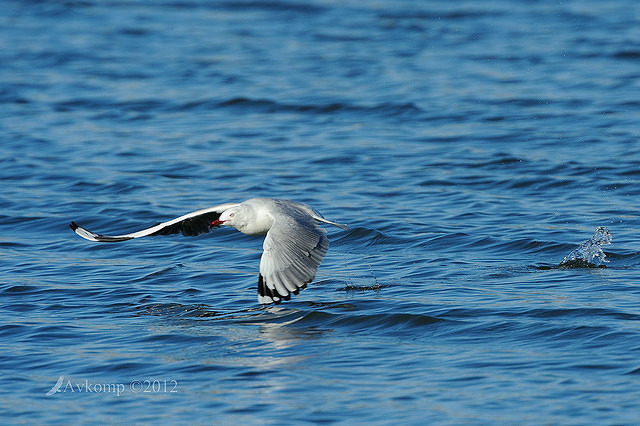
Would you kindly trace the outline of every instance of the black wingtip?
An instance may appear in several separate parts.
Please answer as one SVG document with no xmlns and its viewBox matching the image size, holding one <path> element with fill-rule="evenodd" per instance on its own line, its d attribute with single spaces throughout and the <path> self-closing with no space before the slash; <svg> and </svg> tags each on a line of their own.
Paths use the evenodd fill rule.
<svg viewBox="0 0 640 426">
<path fill-rule="evenodd" d="M 79 229 L 79 225 L 77 225 L 73 220 L 69 225 L 71 229 L 75 232 L 78 227 Z"/>
</svg>

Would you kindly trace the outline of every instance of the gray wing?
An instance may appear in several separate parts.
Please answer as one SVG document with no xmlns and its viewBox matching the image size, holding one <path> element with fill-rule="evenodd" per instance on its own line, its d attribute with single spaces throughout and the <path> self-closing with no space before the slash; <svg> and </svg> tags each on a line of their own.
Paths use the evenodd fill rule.
<svg viewBox="0 0 640 426">
<path fill-rule="evenodd" d="M 236 203 L 226 203 L 224 204 L 192 212 L 179 217 L 133 233 L 123 235 L 111 236 L 98 234 L 88 230 L 73 222 L 69 225 L 73 231 L 80 236 L 90 241 L 105 242 L 119 242 L 146 236 L 166 235 L 180 233 L 186 236 L 194 236 L 208 232 L 211 227 L 216 226 L 211 224 L 227 209 L 239 205 Z"/>
<path fill-rule="evenodd" d="M 326 231 L 318 226 L 311 218 L 300 217 L 296 218 L 285 214 L 279 214 L 274 217 L 274 223 L 265 238 L 263 246 L 264 251 L 261 258 L 258 288 L 258 301 L 262 304 L 274 303 L 278 304 L 283 300 L 289 300 L 292 293 L 296 294 L 315 278 L 315 274 L 329 247 L 329 241 L 326 235 Z"/>
</svg>

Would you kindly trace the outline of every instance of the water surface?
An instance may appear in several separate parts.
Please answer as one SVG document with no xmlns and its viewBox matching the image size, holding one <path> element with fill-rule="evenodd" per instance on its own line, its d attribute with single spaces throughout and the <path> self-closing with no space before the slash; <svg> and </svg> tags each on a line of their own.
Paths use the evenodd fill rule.
<svg viewBox="0 0 640 426">
<path fill-rule="evenodd" d="M 640 59 L 639 5 L 632 1 L 447 2 L 443 1 L 277 2 L 104 2 L 91 0 L 80 2 L 6 2 L 0 23 L 0 328 L 0 406 L 8 421 L 41 423 L 80 422 L 282 423 L 530 423 L 629 424 L 637 421 L 640 396 L 640 254 L 638 250 Z M 119 244 L 94 244 L 76 237 L 67 226 L 71 220 L 103 233 L 130 232 L 199 208 L 257 196 L 280 197 L 309 203 L 329 219 L 350 224 L 350 230 L 327 228 L 332 245 L 313 285 L 279 307 L 259 307 L 255 295 L 262 240 L 224 229 L 193 238 L 178 236 L 142 239 Z M 557 268 L 561 261 L 603 225 L 614 235 L 601 268 Z"/>
</svg>

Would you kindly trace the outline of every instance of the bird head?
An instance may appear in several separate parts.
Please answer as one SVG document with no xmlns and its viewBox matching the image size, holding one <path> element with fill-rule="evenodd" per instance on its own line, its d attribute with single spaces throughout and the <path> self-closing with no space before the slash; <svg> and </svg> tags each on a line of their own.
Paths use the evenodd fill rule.
<svg viewBox="0 0 640 426">
<path fill-rule="evenodd" d="M 213 226 L 222 225 L 229 226 L 233 227 L 237 229 L 243 226 L 245 223 L 242 206 L 236 206 L 238 207 L 233 207 L 226 210 L 221 214 L 219 218 L 212 223 Z"/>
</svg>

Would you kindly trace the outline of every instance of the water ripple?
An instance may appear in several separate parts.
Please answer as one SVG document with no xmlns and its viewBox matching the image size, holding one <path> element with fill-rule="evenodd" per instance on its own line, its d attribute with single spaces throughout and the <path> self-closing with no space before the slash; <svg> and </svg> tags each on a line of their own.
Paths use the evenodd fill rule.
<svg viewBox="0 0 640 426">
<path fill-rule="evenodd" d="M 456 2 L 375 2 L 226 1 L 88 2 L 4 2 L 1 16 L 0 159 L 0 352 L 6 417 L 18 423 L 82 422 L 88 413 L 106 423 L 149 423 L 161 417 L 188 424 L 211 420 L 232 424 L 282 419 L 292 423 L 456 424 L 469 423 L 636 424 L 639 333 L 638 169 L 638 50 L 628 41 L 637 39 L 638 2 Z M 71 219 L 106 233 L 133 231 L 196 209 L 257 196 L 288 198 L 310 203 L 330 219 L 350 224 L 349 231 L 326 227 L 331 245 L 314 281 L 296 299 L 277 307 L 260 307 L 255 301 L 262 240 L 222 229 L 192 239 L 176 235 L 110 245 L 89 244 L 68 229 Z M 78 393 L 49 391 L 60 379 L 71 384 L 129 384 L 136 380 L 176 380 L 179 392 Z M 597 243 L 572 251 L 601 225 L 616 237 L 610 246 Z M 588 268 L 607 258 L 606 268 Z"/>
</svg>

